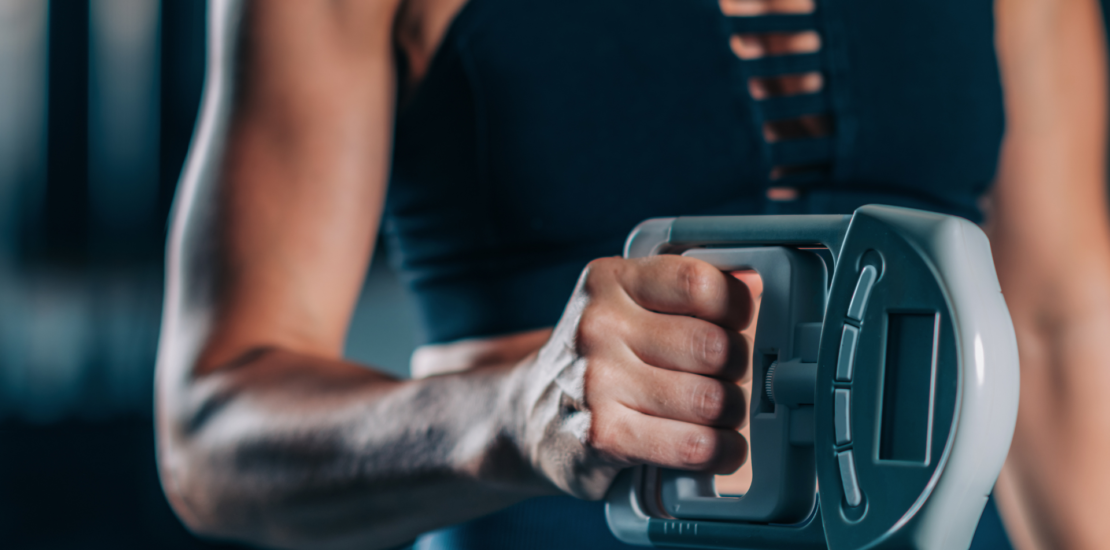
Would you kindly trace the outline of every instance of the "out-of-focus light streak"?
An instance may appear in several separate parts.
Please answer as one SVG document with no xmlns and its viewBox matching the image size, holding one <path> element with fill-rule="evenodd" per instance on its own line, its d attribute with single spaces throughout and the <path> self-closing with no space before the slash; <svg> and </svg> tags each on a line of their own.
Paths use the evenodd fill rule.
<svg viewBox="0 0 1110 550">
<path fill-rule="evenodd" d="M 93 238 L 110 239 L 126 236 L 127 231 L 149 226 L 156 213 L 158 196 L 160 33 L 160 3 L 156 0 L 90 0 L 89 25 L 89 197 L 93 227 L 107 229 L 106 233 Z M 97 244 L 111 246 L 110 242 Z"/>
<path fill-rule="evenodd" d="M 20 217 L 36 213 L 44 184 L 46 155 L 47 27 L 48 2 L 41 0 L 0 0 L 0 270 L 11 261 Z"/>
</svg>

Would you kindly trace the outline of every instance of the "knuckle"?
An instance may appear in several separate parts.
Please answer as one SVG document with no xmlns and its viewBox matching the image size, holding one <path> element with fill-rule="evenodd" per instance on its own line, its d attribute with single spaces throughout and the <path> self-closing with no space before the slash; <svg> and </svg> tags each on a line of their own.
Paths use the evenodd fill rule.
<svg viewBox="0 0 1110 550">
<path fill-rule="evenodd" d="M 705 423 L 713 423 L 723 418 L 727 410 L 727 392 L 722 384 L 711 380 L 706 380 L 695 385 L 691 394 L 691 408 L 696 418 Z"/>
<path fill-rule="evenodd" d="M 604 389 L 612 386 L 610 380 L 612 377 L 612 367 L 609 363 L 595 359 L 591 359 L 587 361 L 585 372 L 583 375 L 583 391 L 588 401 L 596 401 L 599 397 L 604 399 Z"/>
<path fill-rule="evenodd" d="M 699 429 L 692 431 L 685 436 L 677 448 L 679 462 L 683 467 L 691 469 L 700 469 L 705 467 L 713 461 L 716 453 L 717 444 L 710 430 L 706 429 Z"/>
<path fill-rule="evenodd" d="M 575 334 L 578 345 L 582 350 L 589 350 L 594 348 L 605 340 L 606 336 L 612 332 L 613 319 L 606 308 L 596 303 L 590 303 L 582 311 Z"/>
<path fill-rule="evenodd" d="M 584 397 L 587 404 L 592 410 L 601 407 L 621 406 L 619 397 L 622 393 L 622 389 L 631 384 L 636 385 L 637 381 L 629 375 L 626 364 L 622 361 L 605 358 L 591 358 L 586 361 L 586 367 L 582 377 L 582 388 Z M 616 418 L 617 414 L 606 408 L 602 414 L 609 418 Z"/>
<path fill-rule="evenodd" d="M 719 273 L 715 268 L 703 262 L 690 261 L 683 264 L 679 273 L 679 279 L 682 290 L 690 304 L 699 305 L 714 301 L 719 294 L 718 283 L 720 278 Z"/>
<path fill-rule="evenodd" d="M 608 347 L 619 341 L 625 341 L 628 336 L 632 334 L 634 329 L 631 320 L 624 314 L 619 306 L 603 300 L 598 300 L 590 303 L 584 307 L 580 315 L 575 332 L 578 349 L 588 352 Z"/>
<path fill-rule="evenodd" d="M 588 344 L 591 337 L 597 331 L 598 319 L 597 309 L 595 305 L 591 304 L 584 307 L 580 314 L 575 332 L 576 341 L 580 344 Z"/>
<path fill-rule="evenodd" d="M 620 270 L 623 264 L 623 259 L 612 257 L 596 258 L 589 262 L 584 271 L 582 282 L 583 289 L 589 294 L 596 294 L 601 290 L 614 278 L 616 273 Z"/>
<path fill-rule="evenodd" d="M 589 427 L 586 432 L 585 442 L 588 446 L 596 448 L 602 447 L 608 439 L 608 430 L 605 424 L 606 416 L 601 409 L 595 408 L 591 412 L 592 417 Z"/>
<path fill-rule="evenodd" d="M 613 414 L 610 413 L 608 408 L 603 407 L 594 409 L 591 413 L 592 416 L 590 424 L 586 434 L 586 445 L 598 451 L 609 454 L 615 454 L 618 444 L 618 439 L 615 419 Z"/>
<path fill-rule="evenodd" d="M 698 335 L 693 340 L 694 349 L 691 356 L 699 358 L 704 367 L 713 372 L 721 370 L 728 362 L 731 342 L 725 329 L 712 325 L 699 331 Z"/>
</svg>

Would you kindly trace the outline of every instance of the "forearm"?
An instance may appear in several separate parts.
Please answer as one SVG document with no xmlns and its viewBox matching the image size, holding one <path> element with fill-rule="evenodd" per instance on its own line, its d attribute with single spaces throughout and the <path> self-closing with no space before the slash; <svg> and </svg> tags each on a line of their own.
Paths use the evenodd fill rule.
<svg viewBox="0 0 1110 550">
<path fill-rule="evenodd" d="M 1012 538 L 1018 548 L 1102 548 L 1110 537 L 1110 527 L 1105 520 L 1105 499 L 1110 486 L 1110 470 L 1106 466 L 1106 457 L 1110 455 L 1110 365 L 1105 352 L 1105 341 L 1110 332 L 1110 300 L 1103 296 L 1091 296 L 1092 305 L 1102 312 L 1073 316 L 1061 322 L 1039 323 L 1034 319 L 1015 319 L 1022 365 L 1022 391 L 1020 412 L 1009 459 L 997 486 L 1000 506 Z"/>
<path fill-rule="evenodd" d="M 340 360 L 347 327 L 373 247 L 385 193 L 392 124 L 394 82 L 392 29 L 395 0 L 356 3 L 280 2 L 213 1 L 209 66 L 203 111 L 175 204 L 167 266 L 167 290 L 157 372 L 159 460 L 164 487 L 175 509 L 193 531 L 279 547 L 345 548 L 390 547 L 429 529 L 479 515 L 551 488 L 526 465 L 509 435 L 508 366 L 420 381 L 400 381 Z"/>
<path fill-rule="evenodd" d="M 1000 509 L 1012 540 L 1018 548 L 1100 548 L 1110 539 L 1110 523 L 1105 522 L 1103 502 L 1110 491 L 1110 471 L 1104 466 L 1110 442 L 1110 362 L 1104 350 L 1110 330 L 1110 227 L 1107 216 L 1106 177 L 1106 47 L 1099 3 L 1094 0 L 996 0 L 998 50 L 1006 96 L 1007 130 L 991 207 L 989 231 L 1000 280 L 1017 332 L 1021 365 L 1021 402 L 1011 452 L 997 487 Z"/>
<path fill-rule="evenodd" d="M 475 517 L 537 494 L 554 492 L 552 486 L 535 473 L 518 448 L 519 430 L 512 425 L 515 403 L 511 402 L 511 366 L 489 367 L 467 373 L 410 381 L 392 380 L 362 367 L 272 350 L 206 376 L 185 390 L 187 406 L 166 418 L 162 432 L 163 476 L 172 499 L 191 527 L 211 535 L 250 540 L 285 547 L 389 547 L 430 529 Z"/>
</svg>

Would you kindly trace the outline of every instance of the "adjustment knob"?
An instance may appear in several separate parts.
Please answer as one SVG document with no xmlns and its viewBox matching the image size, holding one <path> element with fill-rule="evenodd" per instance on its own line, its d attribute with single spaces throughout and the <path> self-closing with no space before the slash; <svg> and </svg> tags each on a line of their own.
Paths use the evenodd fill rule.
<svg viewBox="0 0 1110 550">
<path fill-rule="evenodd" d="M 765 398 L 769 400 L 771 403 L 775 403 L 774 392 L 774 377 L 775 371 L 778 365 L 778 361 L 774 361 L 768 368 L 765 378 L 764 388 Z"/>
<path fill-rule="evenodd" d="M 768 368 L 765 379 L 764 390 L 765 395 L 773 403 L 782 404 L 789 407 L 814 404 L 817 375 L 817 363 L 802 362 L 798 359 L 788 361 L 775 361 Z"/>
</svg>

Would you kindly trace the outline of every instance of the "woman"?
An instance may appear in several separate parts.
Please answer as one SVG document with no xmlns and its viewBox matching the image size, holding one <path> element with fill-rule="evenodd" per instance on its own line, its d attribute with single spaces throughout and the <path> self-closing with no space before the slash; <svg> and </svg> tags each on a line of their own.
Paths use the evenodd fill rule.
<svg viewBox="0 0 1110 550">
<path fill-rule="evenodd" d="M 284 547 L 387 548 L 437 528 L 477 518 L 541 494 L 599 499 L 618 469 L 639 463 L 728 473 L 745 460 L 745 396 L 734 383 L 747 376 L 753 296 L 745 284 L 694 260 L 672 257 L 633 262 L 614 258 L 627 231 L 642 218 L 666 215 L 846 212 L 870 202 L 929 208 L 980 220 L 983 203 L 999 274 L 1020 339 L 1023 396 L 1012 451 L 996 492 L 1008 531 L 1020 548 L 1088 548 L 1110 536 L 1100 505 L 1110 480 L 1101 463 L 1110 446 L 1110 376 L 1099 339 L 1110 330 L 1110 248 L 1104 189 L 1105 63 L 1101 21 L 1095 0 L 926 1 L 873 3 L 845 0 L 620 1 L 384 0 L 369 2 L 240 3 L 214 2 L 210 67 L 203 113 L 175 209 L 158 377 L 159 458 L 165 488 L 179 516 L 198 533 Z M 342 360 L 343 338 L 383 216 L 385 231 L 421 306 L 432 345 L 414 355 L 415 380 L 403 381 Z M 617 545 L 586 524 L 601 521 L 599 506 L 565 498 L 527 501 L 485 521 L 485 529 L 448 531 L 422 541 L 428 547 Z"/>
</svg>

